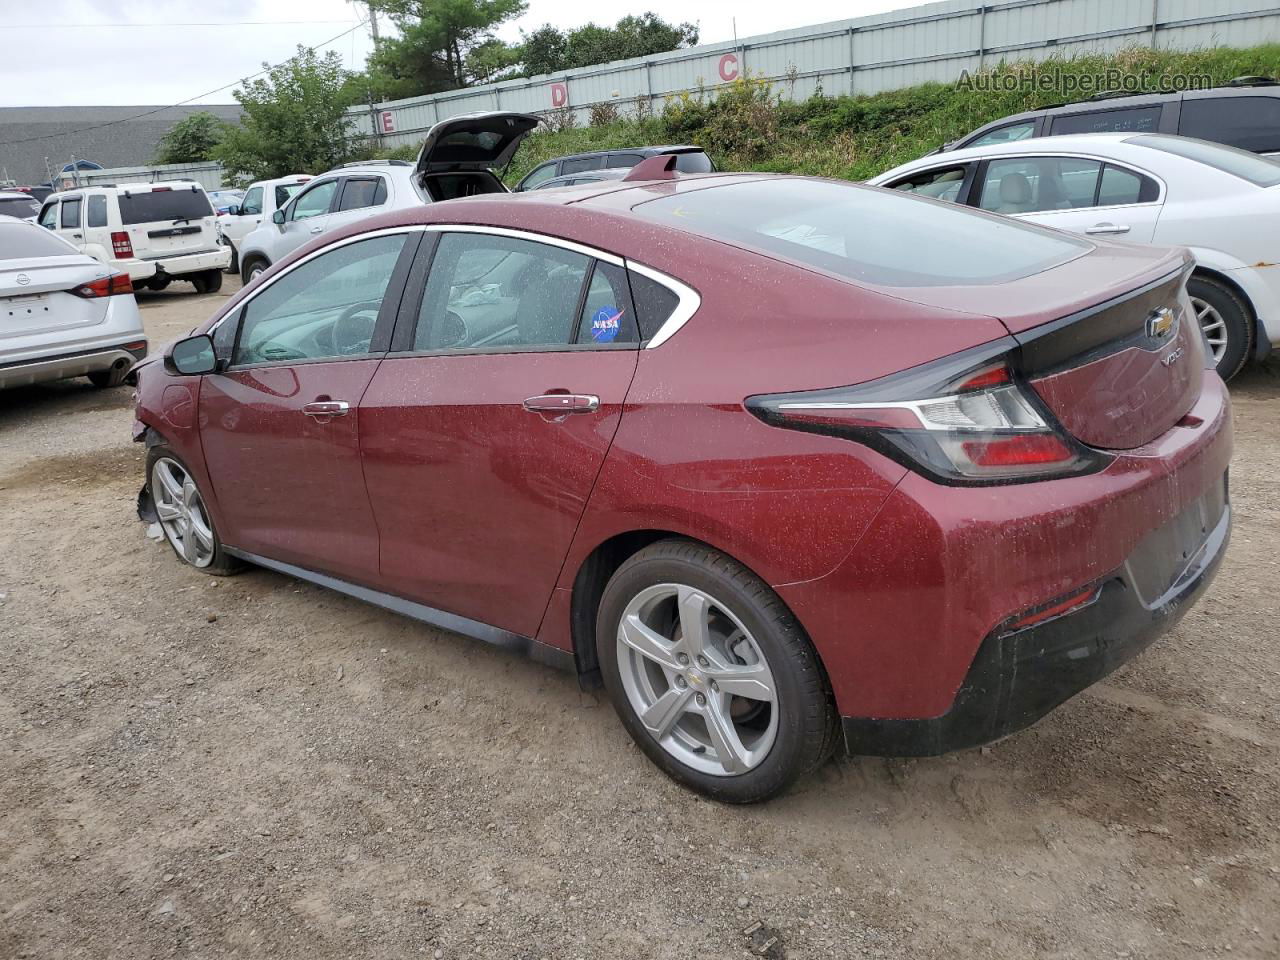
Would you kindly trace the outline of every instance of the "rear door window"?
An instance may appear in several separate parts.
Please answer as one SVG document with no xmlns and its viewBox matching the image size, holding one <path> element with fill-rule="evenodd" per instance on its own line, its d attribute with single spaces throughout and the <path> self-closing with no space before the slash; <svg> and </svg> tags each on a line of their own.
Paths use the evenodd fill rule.
<svg viewBox="0 0 1280 960">
<path fill-rule="evenodd" d="M 556 176 L 556 163 L 552 162 L 543 165 L 537 168 L 525 177 L 520 188 L 526 190 L 532 189 L 536 187 L 540 184 Z"/>
<path fill-rule="evenodd" d="M 1050 123 L 1050 135 L 1104 132 L 1155 132 L 1158 128 L 1162 106 L 1154 106 L 1074 113 L 1052 116 Z"/>
<path fill-rule="evenodd" d="M 348 178 L 344 183 L 338 207 L 339 211 L 365 208 L 383 204 L 386 200 L 386 190 L 385 181 L 380 177 L 370 177 L 368 178 Z"/>
<path fill-rule="evenodd" d="M 169 189 L 132 193 L 125 191 L 120 193 L 118 199 L 122 223 L 126 225 L 159 222 L 172 223 L 179 220 L 196 220 L 214 215 L 205 191 L 186 188 Z"/>
<path fill-rule="evenodd" d="M 60 227 L 66 229 L 75 229 L 81 226 L 81 216 L 82 198 L 77 197 L 62 201 L 62 208 L 60 218 Z"/>
<path fill-rule="evenodd" d="M 979 204 L 982 209 L 1005 214 L 1014 214 L 1074 209 L 1094 206 L 1101 166 L 1099 161 L 1072 157 L 1030 157 L 990 160 L 983 180 Z"/>
<path fill-rule="evenodd" d="M 107 201 L 105 195 L 90 195 L 87 200 L 86 225 L 91 228 L 107 227 L 108 223 Z"/>
<path fill-rule="evenodd" d="M 689 173 L 700 173 L 713 172 L 714 168 L 708 155 L 702 152 L 691 152 L 677 155 L 675 169 L 680 172 Z"/>
<path fill-rule="evenodd" d="M 497 351 L 563 347 L 573 342 L 579 326 L 584 282 L 593 260 L 582 254 L 535 241 L 477 233 L 443 233 L 433 257 L 415 332 L 414 350 L 427 351 L 451 349 Z"/>
<path fill-rule="evenodd" d="M 643 155 L 632 153 L 625 153 L 621 154 L 615 154 L 608 156 L 606 166 L 610 168 L 627 168 L 635 166 L 644 159 Z"/>
<path fill-rule="evenodd" d="M 596 260 L 580 314 L 575 342 L 579 344 L 616 345 L 635 344 L 640 340 L 636 319 L 629 303 L 629 293 L 626 271 L 619 267 Z"/>
<path fill-rule="evenodd" d="M 1180 110 L 1179 133 L 1184 136 L 1217 142 L 1258 153 L 1280 152 L 1280 97 L 1264 96 L 1233 96 L 1228 97 L 1185 99 Z"/>
</svg>

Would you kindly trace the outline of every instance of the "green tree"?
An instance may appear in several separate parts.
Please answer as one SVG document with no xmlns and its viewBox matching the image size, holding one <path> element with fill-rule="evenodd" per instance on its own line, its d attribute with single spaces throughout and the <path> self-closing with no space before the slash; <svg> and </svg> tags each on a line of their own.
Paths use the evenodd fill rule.
<svg viewBox="0 0 1280 960">
<path fill-rule="evenodd" d="M 697 26 L 689 23 L 669 24 L 651 11 L 643 14 L 623 17 L 612 28 L 591 23 L 572 30 L 562 31 L 548 24 L 524 36 L 523 51 L 524 72 L 528 75 L 537 75 L 613 61 L 647 56 L 696 45 L 699 35 Z"/>
<path fill-rule="evenodd" d="M 213 152 L 213 157 L 223 164 L 231 178 L 243 182 L 303 172 L 321 172 L 346 159 L 350 148 L 350 136 L 345 113 L 349 96 L 341 56 L 334 51 L 320 58 L 315 51 L 299 45 L 297 55 L 282 65 L 269 69 L 267 75 L 248 82 L 233 94 L 243 107 L 241 126 L 229 128 Z"/>
<path fill-rule="evenodd" d="M 163 164 L 204 162 L 212 159 L 213 151 L 224 136 L 228 125 L 211 113 L 200 111 L 192 114 L 176 122 L 161 139 L 157 147 L 155 162 Z"/>
<path fill-rule="evenodd" d="M 497 27 L 522 14 L 526 7 L 525 0 L 371 0 L 370 6 L 391 19 L 400 35 L 380 41 L 367 64 L 376 87 L 395 97 L 413 96 L 453 89 L 495 78 L 514 64 L 515 57 L 502 51 L 506 46 L 493 35 Z"/>
</svg>

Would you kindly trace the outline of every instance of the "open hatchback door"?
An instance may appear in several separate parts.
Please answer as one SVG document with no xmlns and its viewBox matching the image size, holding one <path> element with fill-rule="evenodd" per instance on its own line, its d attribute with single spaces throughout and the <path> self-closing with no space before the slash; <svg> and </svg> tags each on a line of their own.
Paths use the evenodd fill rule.
<svg viewBox="0 0 1280 960">
<path fill-rule="evenodd" d="M 506 166 L 525 137 L 536 128 L 541 118 L 531 114 L 497 111 L 462 115 L 441 121 L 428 131 L 416 163 L 415 178 L 433 202 L 480 194 L 507 192 L 495 171 Z"/>
</svg>

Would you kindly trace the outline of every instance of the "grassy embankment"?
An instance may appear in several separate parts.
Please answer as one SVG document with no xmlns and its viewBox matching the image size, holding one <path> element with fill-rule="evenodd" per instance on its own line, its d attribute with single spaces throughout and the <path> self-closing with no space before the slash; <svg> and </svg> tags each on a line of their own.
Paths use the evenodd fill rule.
<svg viewBox="0 0 1280 960">
<path fill-rule="evenodd" d="M 787 172 L 861 180 L 925 153 L 988 122 L 1021 111 L 1085 97 L 1064 91 L 1074 78 L 1091 77 L 1134 77 L 1142 90 L 1158 90 L 1161 77 L 1207 76 L 1217 85 L 1241 75 L 1280 76 L 1280 43 L 1246 48 L 1211 48 L 1189 51 L 1155 51 L 1137 46 L 1115 54 L 999 64 L 987 71 L 999 75 L 1053 71 L 1061 82 L 1056 89 L 1024 84 L 1018 89 L 996 92 L 964 89 L 956 84 L 926 84 L 868 96 L 815 96 L 796 102 L 782 99 L 788 81 L 770 83 L 746 78 L 714 89 L 669 98 L 648 114 L 629 101 L 594 109 L 591 125 L 566 126 L 565 115 L 550 117 L 550 127 L 531 136 L 519 151 L 505 179 L 511 184 L 547 158 L 585 151 L 657 143 L 694 143 L 705 148 L 721 169 Z M 408 159 L 416 158 L 416 146 L 381 154 Z"/>
</svg>

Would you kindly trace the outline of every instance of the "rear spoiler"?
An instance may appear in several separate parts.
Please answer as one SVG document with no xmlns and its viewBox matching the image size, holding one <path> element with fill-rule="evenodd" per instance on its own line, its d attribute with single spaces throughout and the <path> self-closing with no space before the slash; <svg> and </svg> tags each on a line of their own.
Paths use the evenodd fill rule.
<svg viewBox="0 0 1280 960">
<path fill-rule="evenodd" d="M 664 180 L 676 178 L 675 165 L 680 154 L 703 153 L 702 148 L 694 146 L 674 147 L 645 159 L 633 167 L 630 173 L 622 178 L 622 182 Z"/>
</svg>

